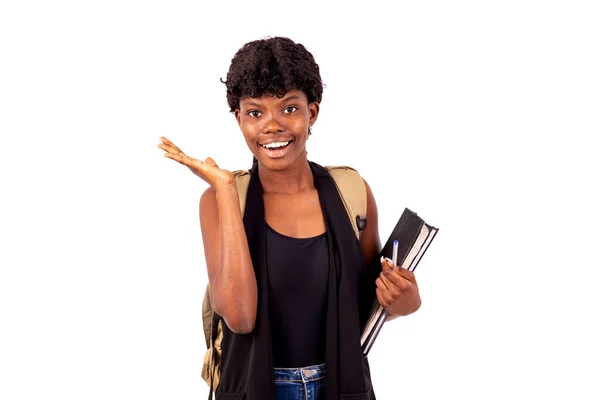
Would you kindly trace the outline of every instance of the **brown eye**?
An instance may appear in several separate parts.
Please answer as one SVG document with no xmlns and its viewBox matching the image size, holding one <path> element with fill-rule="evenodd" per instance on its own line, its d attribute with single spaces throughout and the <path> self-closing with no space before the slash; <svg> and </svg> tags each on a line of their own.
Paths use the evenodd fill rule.
<svg viewBox="0 0 600 400">
<path fill-rule="evenodd" d="M 260 112 L 256 110 L 251 110 L 253 111 L 250 111 L 246 114 L 252 117 L 256 118 L 260 116 Z"/>
<path fill-rule="evenodd" d="M 291 113 L 295 112 L 298 108 L 294 106 L 288 106 L 290 107 L 286 107 L 284 111 L 286 112 L 284 113 Z"/>
</svg>

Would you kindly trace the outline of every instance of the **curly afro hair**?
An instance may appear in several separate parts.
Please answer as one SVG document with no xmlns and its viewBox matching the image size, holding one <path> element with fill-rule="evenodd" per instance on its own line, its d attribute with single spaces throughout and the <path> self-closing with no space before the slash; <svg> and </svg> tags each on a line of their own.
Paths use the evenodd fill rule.
<svg viewBox="0 0 600 400">
<path fill-rule="evenodd" d="M 227 101 L 231 112 L 239 109 L 240 99 L 247 97 L 253 98 L 260 97 L 266 93 L 281 97 L 290 90 L 295 89 L 303 91 L 306 95 L 309 103 L 316 102 L 320 103 L 322 98 L 323 86 L 320 75 L 319 68 L 312 55 L 302 44 L 296 43 L 287 37 L 271 37 L 247 43 L 236 53 L 232 60 L 227 76 L 227 80 L 222 82 L 226 85 L 227 93 Z"/>
</svg>

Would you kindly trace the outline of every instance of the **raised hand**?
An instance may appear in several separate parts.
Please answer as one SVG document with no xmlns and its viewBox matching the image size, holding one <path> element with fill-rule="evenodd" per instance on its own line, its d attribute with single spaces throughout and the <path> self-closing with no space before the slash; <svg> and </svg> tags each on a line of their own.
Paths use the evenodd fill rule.
<svg viewBox="0 0 600 400">
<path fill-rule="evenodd" d="M 204 161 L 189 157 L 185 154 L 167 138 L 161 136 L 160 139 L 159 148 L 165 151 L 164 156 L 172 159 L 187 167 L 196 175 L 205 181 L 215 189 L 222 185 L 228 185 L 234 182 L 234 175 L 229 171 L 219 168 L 215 161 L 209 157 L 204 160 Z"/>
</svg>

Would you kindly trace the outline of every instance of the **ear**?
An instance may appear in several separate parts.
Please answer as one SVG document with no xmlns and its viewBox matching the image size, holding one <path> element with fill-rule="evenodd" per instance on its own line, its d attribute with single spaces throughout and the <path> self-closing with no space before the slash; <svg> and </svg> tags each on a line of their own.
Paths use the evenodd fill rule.
<svg viewBox="0 0 600 400">
<path fill-rule="evenodd" d="M 309 104 L 309 125 L 313 125 L 316 121 L 317 120 L 320 108 L 320 104 L 316 102 L 314 102 Z"/>
</svg>

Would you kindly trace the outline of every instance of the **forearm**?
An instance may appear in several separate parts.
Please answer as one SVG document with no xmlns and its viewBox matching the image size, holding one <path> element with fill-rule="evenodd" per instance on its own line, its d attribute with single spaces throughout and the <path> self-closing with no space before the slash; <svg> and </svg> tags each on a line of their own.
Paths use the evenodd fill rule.
<svg viewBox="0 0 600 400">
<path fill-rule="evenodd" d="M 223 317 L 229 328 L 238 333 L 248 333 L 253 330 L 257 311 L 257 285 L 253 265 L 251 259 L 239 204 L 239 200 L 235 184 L 216 189 L 216 196 L 219 213 L 220 240 L 220 263 L 212 282 L 212 298 L 214 310 Z"/>
</svg>

